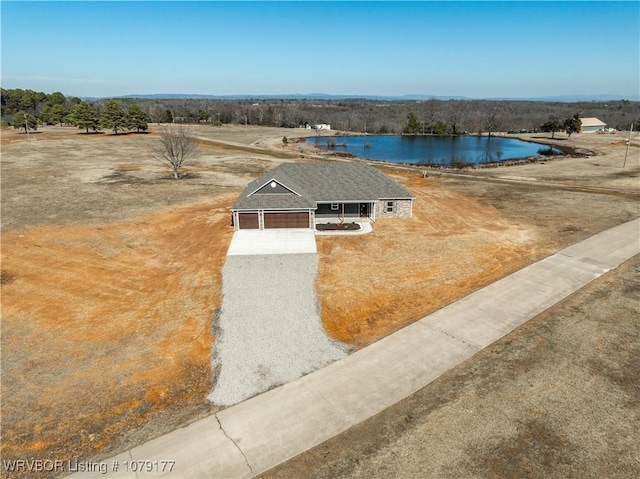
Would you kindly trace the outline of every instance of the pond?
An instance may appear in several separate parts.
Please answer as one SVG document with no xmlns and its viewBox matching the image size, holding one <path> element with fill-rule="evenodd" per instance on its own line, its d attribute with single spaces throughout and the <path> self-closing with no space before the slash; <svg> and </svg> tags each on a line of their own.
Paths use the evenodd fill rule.
<svg viewBox="0 0 640 479">
<path fill-rule="evenodd" d="M 306 142 L 324 150 L 351 154 L 361 158 L 417 165 L 456 166 L 494 162 L 548 155 L 562 155 L 560 150 L 543 145 L 511 138 L 480 136 L 411 136 L 389 135 L 368 135 L 364 136 L 337 136 L 309 138 Z"/>
</svg>

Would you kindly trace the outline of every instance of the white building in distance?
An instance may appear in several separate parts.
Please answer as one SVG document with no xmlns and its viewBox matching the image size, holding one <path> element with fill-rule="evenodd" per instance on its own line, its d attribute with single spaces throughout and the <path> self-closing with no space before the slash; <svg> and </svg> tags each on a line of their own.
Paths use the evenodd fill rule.
<svg viewBox="0 0 640 479">
<path fill-rule="evenodd" d="M 606 124 L 597 118 L 593 117 L 589 117 L 585 118 L 580 118 L 581 122 L 581 133 L 591 133 L 600 131 L 607 128 Z"/>
</svg>

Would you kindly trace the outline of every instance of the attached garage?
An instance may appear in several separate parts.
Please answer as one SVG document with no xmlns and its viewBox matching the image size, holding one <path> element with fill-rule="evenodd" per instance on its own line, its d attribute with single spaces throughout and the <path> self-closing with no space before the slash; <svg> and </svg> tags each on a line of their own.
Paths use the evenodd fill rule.
<svg viewBox="0 0 640 479">
<path fill-rule="evenodd" d="M 258 213 L 238 213 L 238 229 L 259 229 L 259 220 Z"/>
<path fill-rule="evenodd" d="M 324 161 L 315 163 L 286 162 L 249 183 L 231 209 L 233 216 L 233 225 L 236 230 L 251 229 L 302 229 L 315 230 L 315 223 L 318 218 L 329 220 L 342 220 L 346 218 L 355 218 L 372 221 L 378 216 L 411 218 L 413 196 L 396 181 L 373 167 L 361 162 Z"/>
<path fill-rule="evenodd" d="M 264 212 L 264 229 L 277 228 L 310 228 L 309 211 L 303 212 Z"/>
</svg>

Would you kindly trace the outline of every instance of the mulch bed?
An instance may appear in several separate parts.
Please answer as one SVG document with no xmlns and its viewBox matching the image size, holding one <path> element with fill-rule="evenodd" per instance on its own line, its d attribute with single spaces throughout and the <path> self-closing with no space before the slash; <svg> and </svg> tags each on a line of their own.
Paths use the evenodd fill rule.
<svg viewBox="0 0 640 479">
<path fill-rule="evenodd" d="M 315 228 L 319 231 L 356 231 L 361 229 L 361 226 L 357 223 L 353 222 L 351 223 L 335 223 L 317 224 Z"/>
</svg>

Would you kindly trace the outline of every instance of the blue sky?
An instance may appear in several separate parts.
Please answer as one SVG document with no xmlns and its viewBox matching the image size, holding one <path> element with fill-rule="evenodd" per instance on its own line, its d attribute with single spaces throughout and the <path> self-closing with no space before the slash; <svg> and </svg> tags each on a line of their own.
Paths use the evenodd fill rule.
<svg viewBox="0 0 640 479">
<path fill-rule="evenodd" d="M 638 101 L 640 94 L 640 2 L 323 2 L 57 2 L 1 1 L 1 83 L 3 88 L 23 88 L 81 96 L 115 96 L 135 93 L 250 94 L 324 93 L 358 95 L 458 95 L 476 98 L 501 97 L 530 97 L 576 94 L 618 94 Z"/>
</svg>

